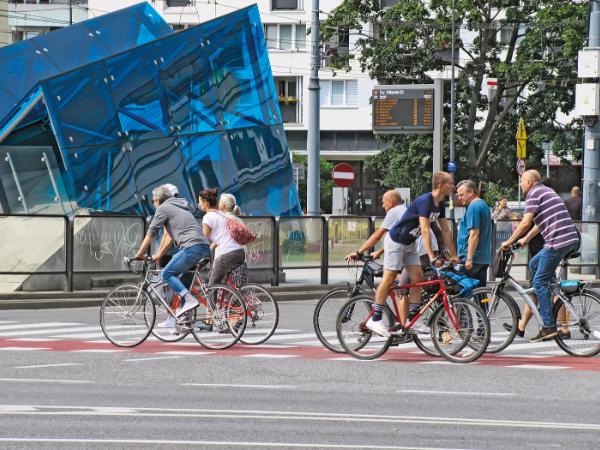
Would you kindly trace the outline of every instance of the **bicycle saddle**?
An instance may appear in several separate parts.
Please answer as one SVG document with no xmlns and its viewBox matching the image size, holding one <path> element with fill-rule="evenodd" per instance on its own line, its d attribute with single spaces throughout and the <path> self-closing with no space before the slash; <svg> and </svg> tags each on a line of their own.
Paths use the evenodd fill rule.
<svg viewBox="0 0 600 450">
<path fill-rule="evenodd" d="M 577 250 L 566 255 L 563 259 L 572 259 L 576 258 L 580 256 L 580 252 L 581 251 Z"/>
<path fill-rule="evenodd" d="M 196 265 L 196 271 L 200 271 L 204 269 L 210 262 L 210 257 L 203 257 Z"/>
</svg>

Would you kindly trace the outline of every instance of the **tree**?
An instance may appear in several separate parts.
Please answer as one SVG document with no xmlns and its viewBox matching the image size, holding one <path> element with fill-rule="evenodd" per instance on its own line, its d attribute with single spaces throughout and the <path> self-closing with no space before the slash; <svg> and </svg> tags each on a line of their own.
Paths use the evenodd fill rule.
<svg viewBox="0 0 600 450">
<path fill-rule="evenodd" d="M 332 178 L 333 162 L 321 159 L 320 162 L 320 210 L 325 213 L 331 213 L 332 209 L 332 202 L 333 182 Z M 307 181 L 305 179 L 299 181 L 298 186 L 301 205 L 303 210 L 306 208 L 307 202 Z M 307 167 L 308 158 L 305 156 L 293 154 L 292 158 L 294 163 L 302 164 Z"/>
<path fill-rule="evenodd" d="M 574 107 L 574 92 L 577 75 L 577 54 L 585 42 L 588 8 L 587 2 L 567 0 L 454 0 L 456 28 L 456 53 L 462 57 L 457 61 L 456 106 L 456 152 L 460 178 L 468 177 L 509 186 L 515 184 L 516 132 L 519 117 L 526 118 L 528 133 L 528 167 L 539 167 L 542 155 L 542 143 L 551 142 L 555 154 L 563 157 L 569 152 L 578 157 L 582 134 L 582 123 L 577 120 L 564 124 L 557 120 L 558 112 L 568 114 Z M 358 62 L 362 70 L 382 84 L 429 83 L 431 71 L 438 71 L 449 64 L 448 56 L 452 38 L 451 28 L 452 0 L 430 0 L 428 8 L 423 0 L 403 0 L 382 11 L 379 0 L 346 0 L 329 14 L 323 26 L 323 41 L 327 41 L 340 29 L 349 29 L 357 36 Z M 389 149 L 367 161 L 368 166 L 404 169 L 402 173 L 382 172 L 381 184 L 387 187 L 408 185 L 420 192 L 431 172 L 431 138 L 422 136 L 387 137 L 392 142 Z M 498 79 L 495 94 L 488 97 L 483 82 L 491 78 Z M 335 70 L 348 70 L 351 61 L 335 59 Z M 449 93 L 447 89 L 445 99 L 445 113 L 448 118 Z M 369 33 L 364 24 L 371 24 L 373 32 Z M 447 156 L 449 139 L 445 139 Z"/>
</svg>

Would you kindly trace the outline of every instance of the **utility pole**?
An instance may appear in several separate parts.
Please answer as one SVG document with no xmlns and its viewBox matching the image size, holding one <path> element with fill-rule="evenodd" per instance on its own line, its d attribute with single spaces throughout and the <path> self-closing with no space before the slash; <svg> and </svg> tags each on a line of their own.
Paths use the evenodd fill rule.
<svg viewBox="0 0 600 450">
<path fill-rule="evenodd" d="M 600 221 L 600 122 L 596 116 L 593 120 L 586 121 L 584 145 L 583 174 L 583 192 L 582 219 L 588 221 Z M 600 0 L 590 0 L 589 30 L 588 33 L 588 48 L 600 48 Z"/>
<path fill-rule="evenodd" d="M 309 84 L 309 109 L 307 143 L 308 162 L 307 179 L 307 215 L 320 215 L 320 95 L 319 76 L 318 71 L 320 67 L 320 47 L 319 42 L 320 34 L 319 11 L 319 0 L 312 0 L 311 31 L 311 68 Z"/>
<path fill-rule="evenodd" d="M 455 79 L 455 7 L 455 1 L 453 0 L 452 5 L 451 31 L 452 35 L 451 40 L 451 99 L 450 126 L 450 161 L 449 168 L 452 168 L 451 173 L 454 179 L 454 171 L 456 170 L 455 157 L 455 90 L 456 86 Z M 449 204 L 449 219 L 454 220 L 454 205 L 453 196 L 451 194 Z"/>
<path fill-rule="evenodd" d="M 69 24 L 72 25 L 73 23 L 73 6 L 72 1 L 74 0 L 69 0 Z"/>
</svg>

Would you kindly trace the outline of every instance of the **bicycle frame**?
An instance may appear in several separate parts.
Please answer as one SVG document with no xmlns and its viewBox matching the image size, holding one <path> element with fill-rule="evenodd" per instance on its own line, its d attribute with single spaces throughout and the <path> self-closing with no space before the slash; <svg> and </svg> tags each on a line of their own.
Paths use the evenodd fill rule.
<svg viewBox="0 0 600 450">
<path fill-rule="evenodd" d="M 528 288 L 523 288 L 510 273 L 512 266 L 514 257 L 514 253 L 511 252 L 510 259 L 507 264 L 504 275 L 499 283 L 492 289 L 492 301 L 490 304 L 490 310 L 494 310 L 498 297 L 496 294 L 499 290 L 504 290 L 507 284 L 517 291 L 520 298 L 526 302 L 529 306 L 533 315 L 540 325 L 543 325 L 543 321 L 538 306 L 534 301 L 531 295 L 536 290 L 532 287 Z M 578 316 L 575 310 L 567 298 L 560 290 L 555 288 L 552 293 L 560 298 L 568 312 L 578 318 Z M 561 265 L 563 268 L 568 266 L 568 263 L 563 262 Z"/>
</svg>

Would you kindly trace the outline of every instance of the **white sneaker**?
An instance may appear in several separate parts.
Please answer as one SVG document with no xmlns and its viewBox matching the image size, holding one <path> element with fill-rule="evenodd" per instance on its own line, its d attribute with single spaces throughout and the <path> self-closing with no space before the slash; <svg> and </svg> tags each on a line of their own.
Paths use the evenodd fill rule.
<svg viewBox="0 0 600 450">
<path fill-rule="evenodd" d="M 199 301 L 194 297 L 188 293 L 184 297 L 185 303 L 181 308 L 180 307 L 176 313 L 176 317 L 179 317 L 188 311 L 189 311 L 199 306 Z"/>
<path fill-rule="evenodd" d="M 375 321 L 371 318 L 365 323 L 367 324 L 365 324 L 368 329 L 381 336 L 386 337 L 390 337 L 390 333 L 383 320 Z"/>
<path fill-rule="evenodd" d="M 174 328 L 175 326 L 175 317 L 171 316 L 170 315 L 167 319 L 157 324 L 157 327 L 160 328 Z"/>
<path fill-rule="evenodd" d="M 592 334 L 596 339 L 600 339 L 600 331 L 596 330 L 595 329 L 592 333 Z"/>
</svg>

